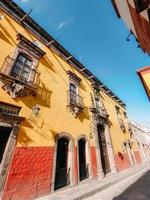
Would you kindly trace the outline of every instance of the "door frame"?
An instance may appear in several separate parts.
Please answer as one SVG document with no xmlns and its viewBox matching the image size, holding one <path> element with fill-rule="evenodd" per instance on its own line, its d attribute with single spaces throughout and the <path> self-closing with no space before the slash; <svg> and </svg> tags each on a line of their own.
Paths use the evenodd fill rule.
<svg viewBox="0 0 150 200">
<path fill-rule="evenodd" d="M 92 177 L 91 174 L 91 156 L 90 152 L 91 154 L 90 149 L 90 143 L 88 137 L 85 135 L 84 134 L 80 135 L 77 139 L 77 159 L 78 173 L 78 183 L 85 181 L 91 178 Z M 85 139 L 86 145 L 85 143 L 86 162 L 87 163 L 89 164 L 89 177 L 81 181 L 80 180 L 80 173 L 79 169 L 80 171 L 79 166 L 79 148 L 78 143 L 80 139 Z"/>
<path fill-rule="evenodd" d="M 21 122 L 23 119 L 22 117 L 16 116 L 9 116 L 9 115 L 6 117 L 2 115 L 0 115 L 0 126 L 5 128 L 12 128 L 8 141 L 6 145 L 5 151 L 4 152 L 2 161 L 0 171 L 0 194 L 3 191 L 6 180 L 8 173 L 11 161 L 12 161 L 13 154 L 16 144 L 18 134 L 21 123 Z"/>
<path fill-rule="evenodd" d="M 73 163 L 74 165 L 74 140 L 72 136 L 69 133 L 64 132 L 57 134 L 55 137 L 54 155 L 53 164 L 53 170 L 52 177 L 51 192 L 53 192 L 61 190 L 68 187 L 73 186 L 74 182 L 74 171 L 73 173 L 74 168 Z M 68 186 L 61 188 L 57 190 L 54 190 L 55 186 L 55 178 L 56 172 L 57 156 L 57 143 L 58 145 L 57 141 L 61 138 L 63 138 L 63 137 L 68 139 L 69 140 L 68 149 L 68 159 L 67 168 L 71 167 L 70 168 L 70 184 Z"/>
</svg>

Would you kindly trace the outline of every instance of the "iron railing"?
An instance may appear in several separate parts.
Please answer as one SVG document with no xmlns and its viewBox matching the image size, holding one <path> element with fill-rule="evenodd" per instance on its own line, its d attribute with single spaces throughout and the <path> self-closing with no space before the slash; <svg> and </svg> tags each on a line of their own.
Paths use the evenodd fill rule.
<svg viewBox="0 0 150 200">
<path fill-rule="evenodd" d="M 84 107 L 83 101 L 83 97 L 81 97 L 81 96 L 77 94 L 72 92 L 73 91 L 68 90 L 70 91 L 67 91 L 67 101 L 68 105 L 75 106 L 82 108 Z"/>
<path fill-rule="evenodd" d="M 55 190 L 59 189 L 66 186 L 70 185 L 70 167 L 67 171 L 67 168 L 63 168 L 59 169 L 56 169 L 55 182 Z"/>
<path fill-rule="evenodd" d="M 102 106 L 98 106 L 97 104 L 96 108 L 97 114 L 101 116 L 106 117 L 108 116 L 107 110 Z"/>
<path fill-rule="evenodd" d="M 39 79 L 40 73 L 38 72 L 30 66 L 27 65 L 18 60 L 12 58 L 8 56 L 7 56 L 3 64 L 0 69 L 0 74 L 6 76 L 15 81 L 21 82 L 22 83 L 28 86 L 36 88 L 39 84 Z M 25 76 L 25 72 L 26 74 L 28 76 Z M 17 62 L 17 66 L 16 64 Z"/>
</svg>

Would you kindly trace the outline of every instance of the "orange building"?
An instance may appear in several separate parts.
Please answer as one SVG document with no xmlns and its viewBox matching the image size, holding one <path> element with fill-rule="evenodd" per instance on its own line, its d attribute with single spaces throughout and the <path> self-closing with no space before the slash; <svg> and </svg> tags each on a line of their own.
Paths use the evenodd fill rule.
<svg viewBox="0 0 150 200">
<path fill-rule="evenodd" d="M 12 1 L 0 0 L 0 146 L 0 195 L 2 200 L 31 200 L 43 195 L 51 193 L 63 187 L 73 187 L 83 181 L 99 178 L 103 179 L 106 175 L 126 169 L 131 166 L 141 162 L 139 149 L 136 141 L 131 140 L 131 132 L 132 132 L 126 111 L 126 105 L 108 88 L 99 80 L 82 64 L 63 47 L 40 26 L 15 3 Z"/>
<path fill-rule="evenodd" d="M 145 67 L 137 71 L 138 74 L 140 78 L 144 88 L 149 99 L 150 101 L 150 67 Z"/>
<path fill-rule="evenodd" d="M 130 33 L 128 37 L 127 36 L 127 40 L 129 40 L 129 36 L 133 34 L 139 44 L 138 48 L 139 47 L 141 47 L 143 51 L 149 54 L 150 56 L 150 5 L 149 0 L 112 0 L 113 5 L 117 15 L 119 18 L 121 17 L 127 26 L 130 31 Z"/>
</svg>

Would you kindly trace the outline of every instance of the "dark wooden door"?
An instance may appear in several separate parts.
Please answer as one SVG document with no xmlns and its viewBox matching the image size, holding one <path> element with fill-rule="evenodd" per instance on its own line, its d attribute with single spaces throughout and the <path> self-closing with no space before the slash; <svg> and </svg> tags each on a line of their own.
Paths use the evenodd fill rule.
<svg viewBox="0 0 150 200">
<path fill-rule="evenodd" d="M 84 180 L 84 179 L 88 178 L 88 167 L 86 163 L 86 143 L 85 139 L 80 139 L 78 143 L 78 147 L 79 151 L 78 149 L 79 156 L 78 154 L 79 158 L 79 175 L 80 181 Z"/>
<path fill-rule="evenodd" d="M 107 145 L 105 135 L 105 131 L 103 130 L 105 130 L 103 126 L 99 125 L 97 126 L 98 134 L 99 143 L 100 153 L 102 165 L 103 170 L 104 174 L 105 175 L 110 172 L 110 164 L 108 154 Z"/>
<path fill-rule="evenodd" d="M 12 129 L 11 128 L 1 127 L 0 128 L 0 164 L 1 164 L 5 150 L 9 137 Z"/>
<path fill-rule="evenodd" d="M 61 188 L 65 186 L 67 186 L 68 182 L 68 166 L 67 168 L 68 162 L 68 148 L 69 140 L 68 140 L 65 138 L 60 138 L 57 142 L 57 150 L 56 165 L 55 182 L 54 186 L 54 190 L 60 189 Z"/>
</svg>

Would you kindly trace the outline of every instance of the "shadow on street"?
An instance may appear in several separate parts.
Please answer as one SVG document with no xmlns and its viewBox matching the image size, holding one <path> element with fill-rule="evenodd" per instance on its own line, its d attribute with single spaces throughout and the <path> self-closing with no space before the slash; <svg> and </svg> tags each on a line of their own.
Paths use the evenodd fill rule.
<svg viewBox="0 0 150 200">
<path fill-rule="evenodd" d="M 147 172 L 140 178 L 134 183 L 127 188 L 124 192 L 117 197 L 113 198 L 113 200 L 150 200 L 150 171 Z"/>
</svg>

